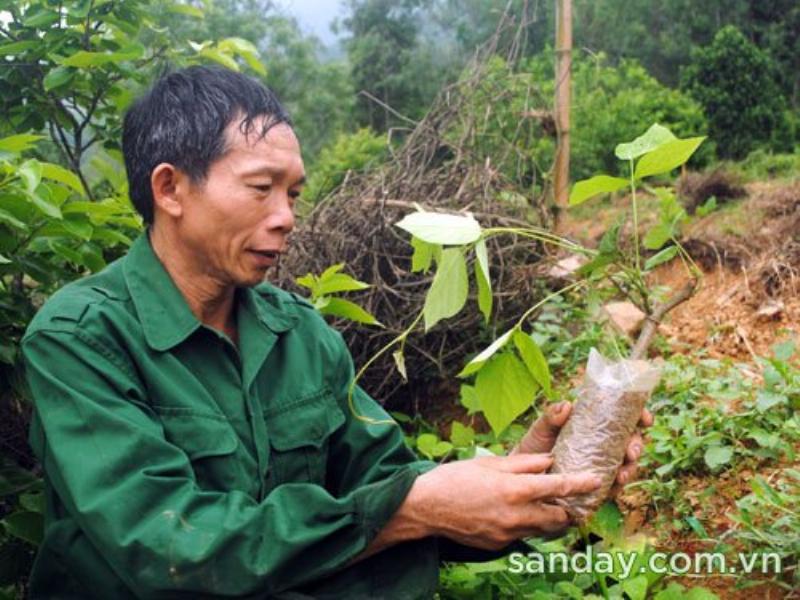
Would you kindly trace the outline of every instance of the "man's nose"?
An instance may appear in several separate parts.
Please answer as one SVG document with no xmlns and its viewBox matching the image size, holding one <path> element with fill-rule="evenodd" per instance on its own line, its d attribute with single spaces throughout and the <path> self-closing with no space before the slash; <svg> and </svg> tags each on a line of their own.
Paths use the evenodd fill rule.
<svg viewBox="0 0 800 600">
<path fill-rule="evenodd" d="M 267 220 L 268 228 L 272 230 L 279 229 L 285 234 L 289 233 L 294 229 L 295 223 L 295 217 L 293 207 L 293 199 L 287 194 L 283 194 L 275 209 Z"/>
</svg>

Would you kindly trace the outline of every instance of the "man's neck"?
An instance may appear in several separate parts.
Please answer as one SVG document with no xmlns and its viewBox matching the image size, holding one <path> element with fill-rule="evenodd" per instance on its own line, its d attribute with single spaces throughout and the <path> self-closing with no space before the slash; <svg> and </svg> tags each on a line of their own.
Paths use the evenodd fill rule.
<svg viewBox="0 0 800 600">
<path fill-rule="evenodd" d="M 150 228 L 148 234 L 154 252 L 165 268 L 183 296 L 192 312 L 201 323 L 225 333 L 236 345 L 237 339 L 236 317 L 234 308 L 235 286 L 223 283 L 211 274 L 184 249 L 169 241 L 175 237 L 162 234 L 160 229 Z"/>
</svg>

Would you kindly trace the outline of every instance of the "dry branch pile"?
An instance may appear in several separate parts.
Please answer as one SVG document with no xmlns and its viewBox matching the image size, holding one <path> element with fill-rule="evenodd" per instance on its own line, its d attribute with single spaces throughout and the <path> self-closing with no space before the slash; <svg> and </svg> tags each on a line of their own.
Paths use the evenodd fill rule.
<svg viewBox="0 0 800 600">
<path fill-rule="evenodd" d="M 424 296 L 433 276 L 410 273 L 411 248 L 407 234 L 392 225 L 418 205 L 426 210 L 470 211 L 483 226 L 549 224 L 551 216 L 541 194 L 532 194 L 531 172 L 539 173 L 523 150 L 532 131 L 541 132 L 541 119 L 529 115 L 544 115 L 547 105 L 534 88 L 530 90 L 528 106 L 516 118 L 510 134 L 508 120 L 498 125 L 497 120 L 508 94 L 501 81 L 484 77 L 489 59 L 502 54 L 511 75 L 524 41 L 526 21 L 536 16 L 523 9 L 523 18 L 506 16 L 492 39 L 478 51 L 461 80 L 442 90 L 425 118 L 407 131 L 405 141 L 386 163 L 366 174 L 347 177 L 342 185 L 321 202 L 293 233 L 290 248 L 279 269 L 277 283 L 286 289 L 296 289 L 293 279 L 308 272 L 319 273 L 332 264 L 346 262 L 346 272 L 374 286 L 352 297 L 384 323 L 385 329 L 369 328 L 344 322 L 337 323 L 349 345 L 357 366 L 363 363 L 408 326 L 423 307 Z M 474 301 L 463 314 L 439 325 L 426 335 L 419 332 L 409 337 L 406 347 L 406 364 L 412 389 L 428 382 L 430 377 L 458 372 L 467 356 L 483 348 L 488 340 Z M 493 322 L 500 324 L 518 316 L 535 301 L 537 293 L 533 267 L 547 250 L 527 241 L 508 237 L 499 243 L 489 242 L 491 274 L 496 293 Z M 375 397 L 384 402 L 403 388 L 403 383 L 389 353 L 373 365 L 359 383 Z M 498 145 L 498 131 L 504 133 Z"/>
</svg>

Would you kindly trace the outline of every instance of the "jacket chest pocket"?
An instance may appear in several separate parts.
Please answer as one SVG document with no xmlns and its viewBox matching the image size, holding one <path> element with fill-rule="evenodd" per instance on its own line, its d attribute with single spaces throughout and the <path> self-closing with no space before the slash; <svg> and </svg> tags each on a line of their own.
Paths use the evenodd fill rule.
<svg viewBox="0 0 800 600">
<path fill-rule="evenodd" d="M 270 464 L 270 485 L 294 482 L 309 482 L 324 486 L 331 436 L 346 420 L 332 393 L 326 388 L 278 407 L 267 409 L 264 414 L 271 449 Z"/>
<path fill-rule="evenodd" d="M 187 455 L 199 487 L 205 490 L 218 490 L 223 491 L 242 488 L 244 477 L 244 465 L 237 458 L 239 441 L 234 429 L 224 416 L 183 408 L 153 406 L 161 420 L 167 441 L 181 449 Z"/>
</svg>

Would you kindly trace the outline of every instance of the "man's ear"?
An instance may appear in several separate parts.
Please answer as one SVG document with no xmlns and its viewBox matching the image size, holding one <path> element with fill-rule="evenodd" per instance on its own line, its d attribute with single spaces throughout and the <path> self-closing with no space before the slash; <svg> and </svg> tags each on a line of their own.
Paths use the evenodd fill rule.
<svg viewBox="0 0 800 600">
<path fill-rule="evenodd" d="M 160 210 L 175 218 L 182 216 L 183 210 L 183 203 L 185 199 L 188 182 L 188 176 L 170 163 L 160 163 L 153 170 L 151 174 L 151 186 L 154 203 L 154 211 Z"/>
</svg>

